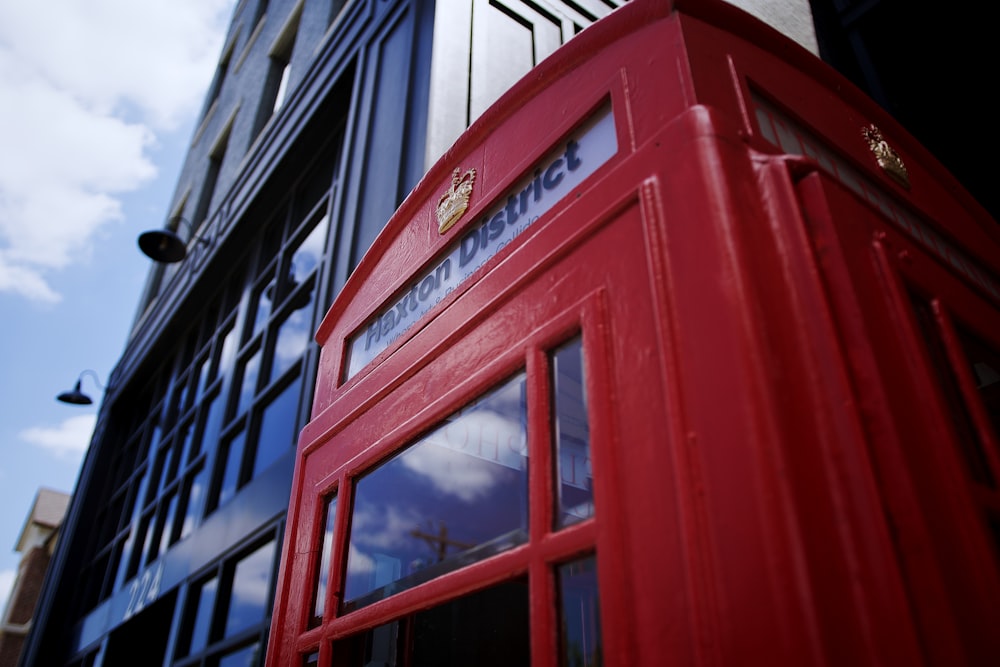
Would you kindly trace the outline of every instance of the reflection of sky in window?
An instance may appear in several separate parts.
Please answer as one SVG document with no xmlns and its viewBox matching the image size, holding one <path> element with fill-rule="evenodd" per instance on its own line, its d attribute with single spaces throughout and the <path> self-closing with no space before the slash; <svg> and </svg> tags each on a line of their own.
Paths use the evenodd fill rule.
<svg viewBox="0 0 1000 667">
<path fill-rule="evenodd" d="M 302 283 L 319 264 L 324 249 L 326 232 L 328 227 L 328 217 L 324 216 L 317 225 L 303 241 L 295 251 L 292 260 L 291 271 L 296 283 Z"/>
<path fill-rule="evenodd" d="M 312 333 L 312 317 L 313 309 L 309 307 L 305 307 L 291 311 L 279 327 L 276 338 L 271 377 L 272 381 L 277 378 L 301 358 L 310 340 Z M 311 299 L 306 306 L 311 305 Z"/>
<path fill-rule="evenodd" d="M 313 595 L 314 600 L 313 609 L 313 617 L 318 619 L 323 617 L 325 609 L 325 600 L 330 568 L 330 562 L 332 554 L 333 536 L 337 502 L 336 496 L 332 496 L 327 501 L 324 510 L 324 532 L 321 537 L 321 545 L 319 551 L 319 565 Z"/>
<path fill-rule="evenodd" d="M 253 471 L 256 476 L 295 444 L 296 437 L 296 421 L 298 402 L 301 386 L 301 379 L 291 382 L 263 411 Z"/>
<path fill-rule="evenodd" d="M 237 345 L 236 344 L 236 331 L 235 327 L 231 325 L 224 338 L 219 355 L 218 370 L 217 375 L 225 377 L 231 371 L 235 358 Z"/>
<path fill-rule="evenodd" d="M 272 307 L 272 301 L 271 296 L 274 292 L 276 282 L 272 279 L 267 285 L 262 288 L 258 294 L 255 317 L 252 332 L 254 335 L 260 331 L 270 315 Z"/>
<path fill-rule="evenodd" d="M 229 443 L 222 480 L 219 489 L 219 496 L 216 504 L 220 506 L 226 502 L 236 494 L 245 441 L 245 432 L 241 432 L 233 437 Z"/>
<path fill-rule="evenodd" d="M 206 646 L 208 641 L 213 608 L 218 585 L 218 578 L 213 578 L 203 584 L 197 592 L 198 596 L 197 609 L 192 628 L 191 639 L 189 645 L 191 653 L 198 652 Z"/>
<path fill-rule="evenodd" d="M 275 546 L 275 541 L 270 541 L 237 563 L 233 576 L 230 600 L 225 623 L 225 637 L 231 636 L 264 620 L 269 598 Z"/>
<path fill-rule="evenodd" d="M 206 475 L 205 468 L 201 467 L 199 471 L 193 478 L 187 491 L 186 509 L 179 539 L 182 539 L 189 535 L 195 526 L 201 509 L 205 491 L 205 481 Z"/>
<path fill-rule="evenodd" d="M 178 504 L 178 496 L 175 491 L 171 495 L 165 516 L 159 546 L 159 553 L 164 553 L 170 545 L 170 540 Z"/>
<path fill-rule="evenodd" d="M 525 540 L 527 527 L 527 454 L 523 374 L 447 420 L 442 426 L 359 480 L 355 492 L 345 597 L 348 602 L 395 581 L 403 580 L 397 590 Z"/>
<path fill-rule="evenodd" d="M 240 393 L 237 411 L 237 415 L 242 414 L 250 405 L 256 392 L 257 381 L 261 358 L 261 352 L 259 349 L 244 364 L 243 376 Z"/>
</svg>

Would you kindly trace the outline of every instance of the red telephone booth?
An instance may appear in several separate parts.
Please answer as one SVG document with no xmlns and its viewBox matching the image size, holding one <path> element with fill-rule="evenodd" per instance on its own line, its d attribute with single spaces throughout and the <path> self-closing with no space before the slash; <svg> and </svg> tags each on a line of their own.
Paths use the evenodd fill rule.
<svg viewBox="0 0 1000 667">
<path fill-rule="evenodd" d="M 995 224 L 909 135 L 826 66 L 751 18 L 723 3 L 634 1 L 588 29 L 531 72 L 470 128 L 402 204 L 331 308 L 317 335 L 323 351 L 312 418 L 300 438 L 268 655 L 268 665 L 361 665 L 996 664 L 1000 661 L 1000 445 L 1000 234 Z"/>
</svg>

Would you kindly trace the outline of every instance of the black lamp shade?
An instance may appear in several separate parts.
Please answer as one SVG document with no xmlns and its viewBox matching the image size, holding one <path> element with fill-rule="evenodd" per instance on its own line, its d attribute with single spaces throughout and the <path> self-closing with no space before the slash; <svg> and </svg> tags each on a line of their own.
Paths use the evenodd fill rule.
<svg viewBox="0 0 1000 667">
<path fill-rule="evenodd" d="M 57 400 L 61 402 L 77 405 L 89 405 L 93 403 L 92 399 L 81 391 L 81 381 L 78 379 L 73 390 L 61 393 L 57 396 Z"/>
<path fill-rule="evenodd" d="M 182 261 L 186 257 L 187 251 L 185 242 L 181 240 L 179 236 L 172 231 L 163 229 L 144 232 L 138 238 L 138 244 L 143 253 L 155 261 L 163 263 L 174 263 Z"/>
</svg>

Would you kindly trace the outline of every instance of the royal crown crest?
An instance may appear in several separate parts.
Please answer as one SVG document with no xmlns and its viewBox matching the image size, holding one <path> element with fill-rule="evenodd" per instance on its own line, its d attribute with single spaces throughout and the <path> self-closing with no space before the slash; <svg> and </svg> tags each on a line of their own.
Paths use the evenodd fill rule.
<svg viewBox="0 0 1000 667">
<path fill-rule="evenodd" d="M 862 133 L 876 159 L 879 166 L 884 171 L 899 184 L 906 189 L 910 187 L 907 170 L 897 152 L 886 141 L 877 127 L 873 124 L 863 128 Z"/>
<path fill-rule="evenodd" d="M 452 182 L 450 188 L 439 200 L 436 210 L 437 217 L 439 224 L 439 233 L 444 234 L 457 222 L 467 209 L 476 174 L 475 169 L 469 169 L 463 175 L 457 167 L 453 173 Z"/>
</svg>

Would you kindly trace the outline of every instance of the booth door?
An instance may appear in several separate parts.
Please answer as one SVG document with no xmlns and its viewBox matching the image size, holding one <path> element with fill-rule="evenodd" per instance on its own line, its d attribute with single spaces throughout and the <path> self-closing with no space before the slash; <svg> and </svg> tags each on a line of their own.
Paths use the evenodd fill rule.
<svg viewBox="0 0 1000 667">
<path fill-rule="evenodd" d="M 654 664 L 665 655 L 682 656 L 687 649 L 670 643 L 687 636 L 680 535 L 662 367 L 662 338 L 657 331 L 658 304 L 646 245 L 656 212 L 627 200 L 594 217 L 598 204 L 585 198 L 567 212 L 525 233 L 511 253 L 494 258 L 475 285 L 436 314 L 420 331 L 343 394 L 331 411 L 351 414 L 304 457 L 299 536 L 306 540 L 300 547 L 316 556 L 307 631 L 298 638 L 307 662 L 323 665 L 551 665 Z"/>
<path fill-rule="evenodd" d="M 883 215 L 817 174 L 800 186 L 806 217 L 810 221 L 832 301 L 838 313 L 840 332 L 853 367 L 860 408 L 868 431 L 873 465 L 900 570 L 929 664 L 996 664 L 1000 657 L 1000 606 L 1000 396 L 1000 283 L 975 255 L 925 220 L 880 196 L 872 196 Z"/>
</svg>

